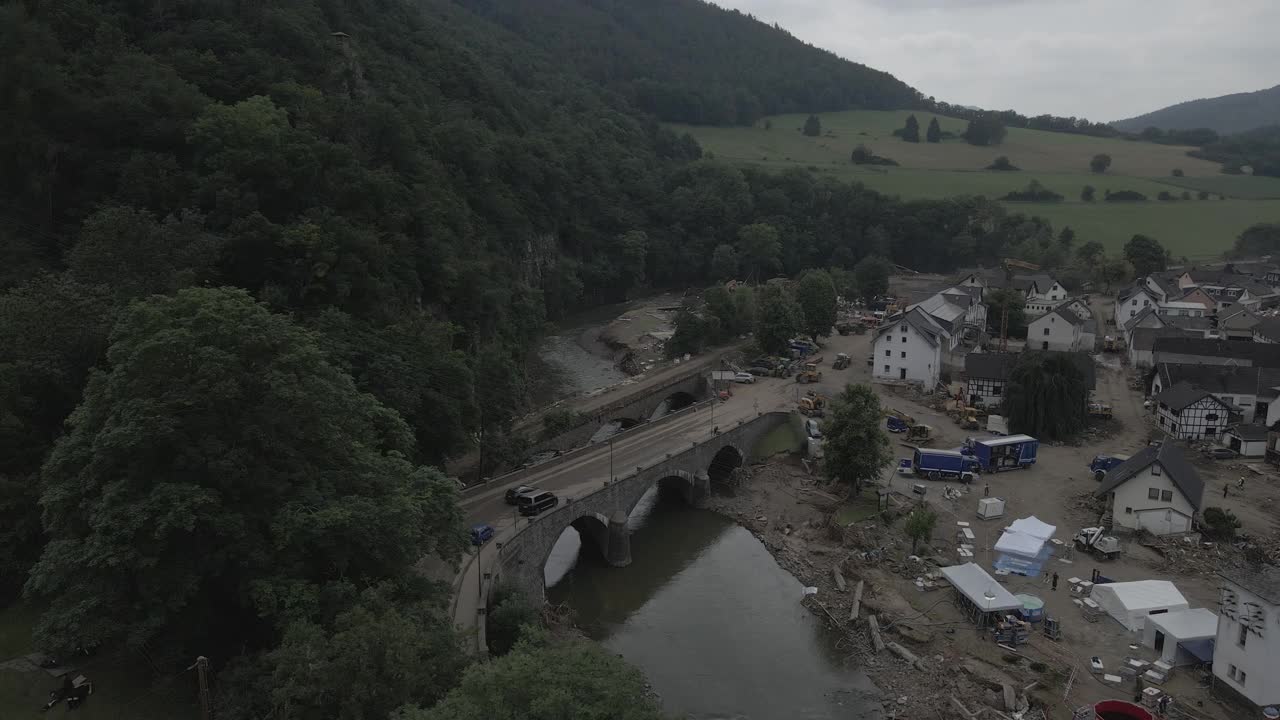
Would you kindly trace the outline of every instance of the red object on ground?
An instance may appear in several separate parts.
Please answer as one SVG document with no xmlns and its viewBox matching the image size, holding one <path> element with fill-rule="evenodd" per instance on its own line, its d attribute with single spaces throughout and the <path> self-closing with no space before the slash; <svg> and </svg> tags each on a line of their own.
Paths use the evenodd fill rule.
<svg viewBox="0 0 1280 720">
<path fill-rule="evenodd" d="M 1109 700 L 1096 703 L 1094 709 L 1099 720 L 1154 720 L 1154 716 L 1146 709 L 1138 705 L 1125 701 Z"/>
</svg>

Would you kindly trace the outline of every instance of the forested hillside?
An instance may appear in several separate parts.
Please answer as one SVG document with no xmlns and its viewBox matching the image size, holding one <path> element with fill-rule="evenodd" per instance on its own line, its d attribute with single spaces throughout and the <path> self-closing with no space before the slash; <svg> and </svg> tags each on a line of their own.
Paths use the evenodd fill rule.
<svg viewBox="0 0 1280 720">
<path fill-rule="evenodd" d="M 573 65 L 577 71 L 626 97 L 638 107 L 666 121 L 716 125 L 749 124 L 764 115 L 856 109 L 896 109 L 916 107 L 922 102 L 916 91 L 888 73 L 846 60 L 800 41 L 781 28 L 769 26 L 739 12 L 726 10 L 701 0 L 538 0 L 455 0 Z"/>
<path fill-rule="evenodd" d="M 274 3 L 67 0 L 0 6 L 0 417 L 0 590 L 43 611 L 36 636 L 43 649 L 164 647 L 218 658 L 231 717 L 368 717 L 382 717 L 402 703 L 430 705 L 452 686 L 464 662 L 435 590 L 409 572 L 421 552 L 456 558 L 463 542 L 453 487 L 433 466 L 485 443 L 497 460 L 519 451 L 507 432 L 524 399 L 522 363 L 549 319 L 647 287 L 704 283 L 712 268 L 793 275 L 813 266 L 848 268 L 873 253 L 928 271 L 1010 254 L 1051 265 L 1070 249 L 1047 225 L 974 198 L 906 203 L 803 170 L 776 174 L 703 160 L 697 142 L 659 126 L 636 88 L 663 97 L 735 98 L 733 114 L 846 105 L 900 106 L 911 90 L 880 73 L 848 65 L 737 15 L 686 2 L 688 35 L 661 41 L 651 3 L 603 4 L 611 13 L 634 7 L 651 50 L 619 62 L 618 78 L 592 74 L 589 48 L 530 41 L 448 0 L 290 0 Z M 639 73 L 649 58 L 696 46 L 688 62 Z M 721 62 L 686 81 L 681 74 L 716 57 Z"/>
<path fill-rule="evenodd" d="M 1209 128 L 1222 135 L 1240 133 L 1280 122 L 1280 85 L 1271 88 L 1252 92 L 1231 94 L 1218 97 L 1193 100 L 1176 104 L 1146 114 L 1112 123 L 1116 127 L 1125 131 L 1137 133 L 1149 127 L 1155 127 L 1164 130 L 1189 130 L 1199 128 Z"/>
</svg>

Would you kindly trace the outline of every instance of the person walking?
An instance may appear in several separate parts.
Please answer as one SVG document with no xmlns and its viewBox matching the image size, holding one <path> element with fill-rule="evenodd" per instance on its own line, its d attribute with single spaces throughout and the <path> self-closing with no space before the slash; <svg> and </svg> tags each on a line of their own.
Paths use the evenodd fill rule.
<svg viewBox="0 0 1280 720">
<path fill-rule="evenodd" d="M 1245 478 L 1242 476 L 1238 478 L 1237 487 L 1239 491 L 1243 492 L 1244 487 L 1245 483 Z"/>
<path fill-rule="evenodd" d="M 1223 492 L 1223 496 L 1224 498 L 1228 497 L 1229 489 L 1229 485 L 1224 485 Z"/>
<path fill-rule="evenodd" d="M 984 497 L 989 497 L 989 483 L 984 485 Z"/>
<path fill-rule="evenodd" d="M 1052 575 L 1052 590 L 1056 591 L 1058 584 L 1059 578 L 1059 574 L 1055 571 Z"/>
</svg>

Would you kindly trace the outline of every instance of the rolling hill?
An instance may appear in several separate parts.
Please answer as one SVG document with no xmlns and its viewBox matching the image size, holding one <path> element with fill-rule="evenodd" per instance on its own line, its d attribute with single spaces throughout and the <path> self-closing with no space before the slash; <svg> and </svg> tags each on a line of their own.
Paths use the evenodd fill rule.
<svg viewBox="0 0 1280 720">
<path fill-rule="evenodd" d="M 1180 103 L 1136 117 L 1112 122 L 1113 126 L 1125 131 L 1138 132 L 1148 127 L 1185 130 L 1199 128 L 1209 128 L 1221 134 L 1239 133 L 1268 125 L 1280 124 L 1280 85 L 1271 88 L 1252 92 L 1231 94 L 1218 97 L 1194 100 Z"/>
</svg>

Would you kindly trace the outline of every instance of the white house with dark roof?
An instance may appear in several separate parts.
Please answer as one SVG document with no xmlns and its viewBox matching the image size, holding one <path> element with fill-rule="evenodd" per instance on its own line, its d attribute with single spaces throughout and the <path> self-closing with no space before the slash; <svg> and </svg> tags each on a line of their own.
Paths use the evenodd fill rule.
<svg viewBox="0 0 1280 720">
<path fill-rule="evenodd" d="M 1085 320 L 1074 313 L 1063 304 L 1029 323 L 1026 348 L 1034 350 L 1048 350 L 1070 352 L 1093 349 L 1094 339 L 1093 333 L 1088 331 Z"/>
<path fill-rule="evenodd" d="M 985 407 L 995 407 L 1002 403 L 1009 377 L 1019 357 L 1018 353 L 975 353 L 968 354 L 965 358 L 965 377 L 966 387 L 965 394 L 970 405 Z M 1092 392 L 1096 385 L 1096 371 L 1092 357 L 1087 353 L 1078 352 L 1064 354 L 1079 368 L 1087 389 Z"/>
<path fill-rule="evenodd" d="M 1224 428 L 1237 421 L 1240 411 L 1238 406 L 1227 404 L 1205 389 L 1196 387 L 1189 382 L 1182 381 L 1164 390 L 1153 398 L 1156 407 L 1157 425 L 1173 438 L 1189 440 L 1216 440 Z"/>
<path fill-rule="evenodd" d="M 923 309 L 914 306 L 905 312 L 886 319 L 877 329 L 872 349 L 872 374 L 876 380 L 918 383 L 930 390 L 937 386 L 941 374 L 943 348 L 952 342 L 947 330 L 940 325 Z"/>
<path fill-rule="evenodd" d="M 1185 330 L 1171 326 L 1155 328 L 1136 328 L 1127 334 L 1126 346 L 1131 367 L 1137 368 L 1144 367 L 1148 368 L 1154 365 L 1153 351 L 1156 339 L 1164 337 L 1184 337 L 1188 335 Z"/>
<path fill-rule="evenodd" d="M 1254 313 L 1245 308 L 1240 307 L 1231 309 L 1218 315 L 1218 327 L 1220 334 L 1224 339 L 1235 340 L 1255 340 L 1254 333 L 1260 322 L 1260 318 Z"/>
<path fill-rule="evenodd" d="M 1242 456 L 1247 458 L 1264 457 L 1267 448 L 1268 438 L 1268 429 L 1266 425 L 1255 423 L 1241 423 L 1228 427 L 1223 433 L 1220 441 L 1223 446 L 1233 450 Z"/>
<path fill-rule="evenodd" d="M 1186 459 L 1181 449 L 1170 441 L 1158 447 L 1148 447 L 1109 472 L 1103 483 L 1095 492 L 1095 496 L 1109 501 L 1113 526 L 1136 531 L 1145 529 L 1157 535 L 1186 532 L 1191 529 L 1193 516 L 1200 510 L 1203 499 L 1203 483 L 1196 471 Z"/>
<path fill-rule="evenodd" d="M 1047 274 L 1016 275 L 1010 284 L 1024 296 L 1024 313 L 1030 317 L 1045 314 L 1068 299 L 1068 293 L 1060 283 Z"/>
<path fill-rule="evenodd" d="M 1150 395 L 1157 396 L 1164 390 L 1185 382 L 1196 389 L 1208 391 L 1224 404 L 1240 408 L 1240 422 L 1249 423 L 1257 422 L 1269 426 L 1280 420 L 1280 369 L 1246 366 L 1210 365 L 1195 363 L 1159 363 L 1151 381 Z"/>
<path fill-rule="evenodd" d="M 1155 293 L 1149 288 L 1145 286 L 1134 286 L 1125 289 L 1118 295 L 1114 310 L 1115 314 L 1114 321 L 1118 330 L 1123 332 L 1127 324 L 1145 310 L 1150 309 L 1154 312 L 1160 301 Z"/>
<path fill-rule="evenodd" d="M 1221 571 L 1219 575 L 1218 627 L 1214 648 L 1212 670 L 1215 682 L 1227 687 L 1257 707 L 1280 705 L 1280 570 L 1273 566 L 1263 565 L 1255 568 Z"/>
</svg>

